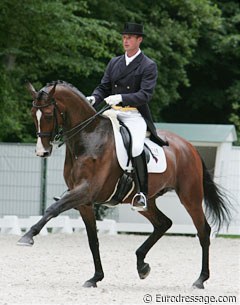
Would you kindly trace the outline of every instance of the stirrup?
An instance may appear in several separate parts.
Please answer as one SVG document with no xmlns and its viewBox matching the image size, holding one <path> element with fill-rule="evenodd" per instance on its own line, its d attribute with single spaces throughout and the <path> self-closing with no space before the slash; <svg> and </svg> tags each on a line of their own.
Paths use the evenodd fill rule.
<svg viewBox="0 0 240 305">
<path fill-rule="evenodd" d="M 141 191 L 140 193 L 136 193 L 132 200 L 131 206 L 132 204 L 132 210 L 139 211 L 146 211 L 147 209 L 147 202 L 146 197 Z M 142 200 L 143 198 L 143 202 L 139 202 L 141 198 Z"/>
</svg>

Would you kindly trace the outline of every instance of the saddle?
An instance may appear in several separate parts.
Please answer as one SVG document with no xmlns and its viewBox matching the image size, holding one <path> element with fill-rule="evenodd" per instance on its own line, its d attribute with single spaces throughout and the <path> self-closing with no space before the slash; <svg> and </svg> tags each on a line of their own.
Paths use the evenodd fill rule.
<svg viewBox="0 0 240 305">
<path fill-rule="evenodd" d="M 123 143 L 127 153 L 128 157 L 128 164 L 132 158 L 131 154 L 132 148 L 132 137 L 130 132 L 128 128 L 123 122 L 119 120 L 120 126 L 120 132 L 122 137 Z M 150 160 L 150 152 L 151 152 L 149 147 L 148 147 L 146 143 L 144 143 L 144 151 L 147 164 Z"/>
<path fill-rule="evenodd" d="M 113 128 L 115 140 L 116 151 L 119 164 L 124 171 L 121 177 L 118 182 L 114 192 L 110 198 L 103 204 L 109 207 L 112 207 L 124 201 L 133 190 L 135 185 L 134 184 L 134 180 L 132 174 L 133 167 L 132 166 L 132 158 L 131 154 L 132 148 L 132 140 L 130 132 L 126 125 L 122 122 L 117 119 L 110 110 L 105 112 L 104 115 L 108 117 L 111 120 Z M 165 171 L 167 166 L 165 154 L 162 148 L 153 142 L 148 138 L 145 139 L 144 150 L 145 156 L 148 168 L 148 173 L 160 173 Z"/>
</svg>

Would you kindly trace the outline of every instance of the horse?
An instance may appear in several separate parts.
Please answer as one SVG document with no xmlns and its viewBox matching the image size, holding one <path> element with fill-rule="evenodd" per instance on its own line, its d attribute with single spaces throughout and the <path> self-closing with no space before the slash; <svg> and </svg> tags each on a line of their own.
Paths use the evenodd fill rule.
<svg viewBox="0 0 240 305">
<path fill-rule="evenodd" d="M 36 155 L 43 158 L 51 156 L 53 143 L 61 137 L 66 144 L 66 150 L 64 168 L 64 178 L 69 190 L 67 194 L 47 208 L 42 218 L 27 231 L 19 240 L 17 244 L 31 246 L 35 243 L 33 237 L 37 235 L 43 227 L 51 218 L 56 217 L 61 213 L 72 208 L 78 210 L 85 224 L 89 243 L 95 268 L 93 277 L 83 283 L 83 287 L 97 287 L 97 283 L 104 278 L 104 274 L 101 261 L 94 208 L 94 204 L 106 202 L 113 192 L 117 183 L 123 172 L 119 165 L 116 154 L 113 128 L 109 118 L 103 115 L 101 111 L 97 112 L 90 104 L 82 93 L 75 86 L 63 81 L 57 81 L 47 84 L 37 92 L 32 84 L 28 83 L 27 87 L 33 98 L 33 102 L 31 112 L 36 126 L 37 134 Z M 199 154 L 192 144 L 179 136 L 168 131 L 160 131 L 159 136 L 167 140 L 169 145 L 163 147 L 167 162 L 167 169 L 162 173 L 148 173 L 148 187 L 147 210 L 138 212 L 150 221 L 153 227 L 153 231 L 136 251 L 137 269 L 140 279 L 145 279 L 150 271 L 150 265 L 144 261 L 147 253 L 172 225 L 172 221 L 156 207 L 156 198 L 174 189 L 181 202 L 191 217 L 196 229 L 202 251 L 202 266 L 200 274 L 193 286 L 200 289 L 204 289 L 204 283 L 209 277 L 209 252 L 211 228 L 208 222 L 209 216 L 213 225 L 219 228 L 225 223 L 229 223 L 231 217 L 226 194 L 221 189 L 213 180 L 212 176 L 208 170 Z M 130 203 L 135 193 L 134 189 L 122 203 Z M 203 199 L 205 203 L 205 213 L 203 207 Z"/>
</svg>

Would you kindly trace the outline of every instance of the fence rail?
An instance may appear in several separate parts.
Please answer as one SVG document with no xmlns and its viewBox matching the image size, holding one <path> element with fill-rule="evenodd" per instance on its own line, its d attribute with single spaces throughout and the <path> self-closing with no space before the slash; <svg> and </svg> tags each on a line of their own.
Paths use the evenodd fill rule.
<svg viewBox="0 0 240 305">
<path fill-rule="evenodd" d="M 47 159 L 42 159 L 35 156 L 35 144 L 16 144 L 0 143 L 0 217 L 6 215 L 15 215 L 19 217 L 24 217 L 38 215 L 42 215 L 44 210 L 53 203 L 53 196 L 62 194 L 66 189 L 66 185 L 63 178 L 63 168 L 65 153 L 64 148 L 56 150 L 51 158 Z M 73 210 L 63 215 L 70 215 L 77 218 L 80 214 Z"/>
<path fill-rule="evenodd" d="M 18 144 L 0 143 L 0 218 L 9 215 L 14 215 L 20 219 L 25 219 L 31 216 L 37 216 L 42 215 L 44 210 L 54 202 L 53 197 L 61 194 L 66 191 L 66 186 L 63 177 L 63 170 L 65 155 L 65 147 L 55 150 L 50 159 L 42 159 L 35 156 L 35 145 L 31 144 Z M 239 171 L 240 157 L 240 148 L 233 148 L 233 157 L 223 168 L 221 175 L 221 179 L 217 181 L 233 194 L 235 198 L 233 202 L 236 208 L 233 221 L 230 226 L 229 234 L 240 234 L 239 224 L 240 218 L 239 212 L 240 200 L 240 175 Z M 173 220 L 173 226 L 169 232 L 172 233 L 181 233 L 192 234 L 196 233 L 195 229 L 189 216 L 180 203 L 178 198 L 174 194 L 170 193 L 158 199 L 157 204 L 160 209 Z M 115 220 L 119 231 L 140 232 L 151 232 L 152 228 L 149 222 L 139 214 L 132 211 L 128 205 L 119 205 L 117 208 L 109 209 L 107 217 Z M 61 214 L 61 216 L 68 216 L 72 219 L 79 219 L 79 212 L 72 209 Z"/>
<path fill-rule="evenodd" d="M 71 218 L 68 216 L 60 216 L 52 219 L 44 226 L 40 232 L 40 235 L 47 235 L 48 232 L 55 233 L 60 233 L 71 234 L 74 232 L 85 231 L 85 225 L 81 217 L 75 218 Z M 40 220 L 41 216 L 31 216 L 27 218 L 20 218 L 15 215 L 7 215 L 0 219 L 0 233 L 7 234 L 22 235 L 22 232 L 27 230 L 38 221 Z M 106 233 L 112 235 L 117 234 L 117 229 L 116 222 L 113 220 L 104 219 L 103 221 L 97 221 L 97 228 L 99 233 Z"/>
</svg>

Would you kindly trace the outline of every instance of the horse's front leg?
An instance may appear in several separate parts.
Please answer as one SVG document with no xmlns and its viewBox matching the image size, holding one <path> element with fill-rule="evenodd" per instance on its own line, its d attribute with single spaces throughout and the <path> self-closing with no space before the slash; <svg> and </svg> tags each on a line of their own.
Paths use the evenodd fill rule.
<svg viewBox="0 0 240 305">
<path fill-rule="evenodd" d="M 90 202 L 90 200 L 88 197 L 89 192 L 89 188 L 88 183 L 85 182 L 80 185 L 72 190 L 66 195 L 58 201 L 51 205 L 45 212 L 42 218 L 25 233 L 18 242 L 18 245 L 22 245 L 31 246 L 35 243 L 33 237 L 37 235 L 48 221 L 54 217 L 58 216 L 61 213 L 65 211 L 75 207 L 79 205 L 79 201 L 81 198 L 81 204 L 86 204 Z"/>
<path fill-rule="evenodd" d="M 80 213 L 85 224 L 87 232 L 89 245 L 92 253 L 95 268 L 95 272 L 93 277 L 88 280 L 84 283 L 83 287 L 97 287 L 97 282 L 102 280 L 104 277 L 104 273 L 102 267 L 99 249 L 99 244 L 98 240 L 96 222 L 95 213 L 93 207 L 93 205 L 86 205 L 82 206 L 82 204 L 79 208 Z"/>
</svg>

